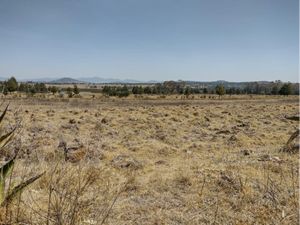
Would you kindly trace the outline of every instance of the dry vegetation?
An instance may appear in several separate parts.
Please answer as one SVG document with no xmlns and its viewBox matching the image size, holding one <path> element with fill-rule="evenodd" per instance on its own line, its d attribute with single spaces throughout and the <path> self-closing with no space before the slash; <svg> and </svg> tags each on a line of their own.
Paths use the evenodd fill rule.
<svg viewBox="0 0 300 225">
<path fill-rule="evenodd" d="M 24 99 L 13 98 L 4 129 L 9 130 L 10 124 L 22 117 L 22 126 L 14 140 L 1 154 L 2 161 L 9 159 L 14 151 L 19 151 L 17 160 L 12 177 L 12 182 L 17 182 L 36 174 L 40 171 L 47 171 L 45 175 L 29 187 L 12 205 L 9 209 L 2 210 L 6 218 L 6 224 L 172 224 L 299 224 L 299 218 L 299 167 L 298 154 L 280 151 L 298 127 L 298 121 L 289 120 L 285 117 L 299 114 L 298 97 L 269 99 L 233 100 L 152 100 L 110 100 L 68 99 L 60 100 Z"/>
</svg>

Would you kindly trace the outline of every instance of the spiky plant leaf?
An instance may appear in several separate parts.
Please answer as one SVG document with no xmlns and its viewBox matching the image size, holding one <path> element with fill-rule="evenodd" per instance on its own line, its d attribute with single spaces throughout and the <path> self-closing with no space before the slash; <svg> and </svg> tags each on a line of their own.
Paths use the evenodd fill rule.
<svg viewBox="0 0 300 225">
<path fill-rule="evenodd" d="M 14 156 L 14 157 L 3 165 L 0 169 L 0 201 L 1 203 L 4 199 L 5 193 L 5 181 L 6 177 L 12 170 L 16 156 Z"/>
<path fill-rule="evenodd" d="M 9 173 L 10 173 L 14 164 L 14 161 L 16 157 L 16 154 L 13 158 L 8 161 L 0 168 L 1 174 L 1 176 L 5 178 L 8 174 Z"/>
<path fill-rule="evenodd" d="M 42 173 L 27 180 L 21 183 L 15 187 L 6 195 L 4 200 L 1 203 L 1 205 L 2 207 L 8 204 L 21 192 L 29 185 L 38 179 L 42 176 L 43 176 L 45 172 Z"/>
<path fill-rule="evenodd" d="M 13 130 L 4 135 L 0 137 L 0 149 L 6 145 L 11 139 L 13 136 L 15 129 L 16 131 L 16 126 Z"/>
<path fill-rule="evenodd" d="M 9 105 L 8 103 L 5 109 L 1 115 L 0 118 L 0 125 L 8 109 Z"/>
<path fill-rule="evenodd" d="M 0 202 L 1 204 L 4 200 L 5 196 L 5 179 L 1 179 L 0 182 Z"/>
</svg>

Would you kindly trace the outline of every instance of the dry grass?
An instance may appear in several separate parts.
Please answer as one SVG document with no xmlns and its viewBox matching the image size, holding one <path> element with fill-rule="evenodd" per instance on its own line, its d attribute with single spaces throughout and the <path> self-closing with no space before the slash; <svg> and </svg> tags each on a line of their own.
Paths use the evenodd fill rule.
<svg viewBox="0 0 300 225">
<path fill-rule="evenodd" d="M 33 224 L 226 224 L 299 224 L 299 218 L 299 163 L 297 154 L 289 154 L 279 151 L 298 126 L 298 121 L 287 120 L 286 116 L 299 114 L 298 98 L 263 98 L 247 100 L 179 100 L 173 99 L 150 100 L 132 99 L 127 100 L 111 99 L 102 100 L 74 99 L 69 100 L 15 99 L 10 103 L 12 108 L 7 117 L 14 120 L 13 112 L 21 104 L 21 115 L 23 119 L 23 127 L 18 139 L 8 148 L 20 148 L 18 163 L 14 171 L 14 179 L 21 179 L 25 171 L 33 173 L 38 170 L 46 170 L 47 174 L 23 194 L 11 216 L 14 223 Z M 58 145 L 62 139 L 74 149 L 79 148 L 85 156 L 76 164 L 65 160 L 64 152 Z M 3 159 L 8 156 L 3 153 Z"/>
</svg>

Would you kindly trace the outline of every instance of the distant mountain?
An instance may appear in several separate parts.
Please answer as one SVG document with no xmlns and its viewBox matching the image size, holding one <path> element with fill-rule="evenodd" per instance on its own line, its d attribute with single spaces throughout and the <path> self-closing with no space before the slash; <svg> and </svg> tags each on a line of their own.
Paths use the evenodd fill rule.
<svg viewBox="0 0 300 225">
<path fill-rule="evenodd" d="M 145 82 L 138 81 L 138 80 L 126 79 L 125 80 L 110 78 L 93 77 L 81 77 L 76 79 L 79 79 L 77 80 L 83 81 L 87 83 L 143 83 Z"/>
<path fill-rule="evenodd" d="M 63 77 L 65 78 L 62 78 L 50 81 L 49 83 L 62 84 L 73 84 L 84 83 L 86 82 L 75 79 L 67 77 Z"/>
<path fill-rule="evenodd" d="M 120 84 L 118 83 L 125 84 L 139 84 L 156 83 L 160 83 L 160 81 L 151 80 L 149 81 L 142 81 L 131 79 L 122 79 L 95 77 L 97 76 L 93 77 L 81 77 L 77 78 L 67 77 L 50 77 L 30 78 L 24 78 L 16 79 L 20 82 L 24 82 L 43 83 L 49 83 L 64 84 L 77 83 L 81 83 L 110 84 Z M 0 77 L 0 81 L 4 81 L 9 79 L 9 77 Z"/>
<path fill-rule="evenodd" d="M 16 80 L 19 82 L 29 82 L 38 83 L 73 84 L 85 83 L 96 84 L 139 84 L 137 85 L 148 84 L 162 83 L 165 81 L 158 81 L 154 80 L 144 81 L 129 79 L 104 78 L 95 76 L 93 77 L 81 77 L 77 78 L 69 77 L 58 77 L 52 76 L 54 77 L 44 77 L 29 79 L 31 78 L 21 78 Z M 188 85 L 195 87 L 214 87 L 219 84 L 223 85 L 227 88 L 235 87 L 239 88 L 243 88 L 250 84 L 256 83 L 261 84 L 268 84 L 275 81 L 245 81 L 241 82 L 237 81 L 237 82 L 222 80 L 212 81 L 180 80 L 176 81 L 179 82 L 184 82 Z M 9 79 L 9 77 L 1 76 L 0 81 L 4 81 Z"/>
<path fill-rule="evenodd" d="M 53 81 L 55 79 L 60 79 L 58 78 L 54 78 L 44 77 L 46 78 L 42 78 L 26 79 L 17 79 L 18 81 L 22 82 L 26 82 L 41 83 L 47 83 Z"/>
</svg>

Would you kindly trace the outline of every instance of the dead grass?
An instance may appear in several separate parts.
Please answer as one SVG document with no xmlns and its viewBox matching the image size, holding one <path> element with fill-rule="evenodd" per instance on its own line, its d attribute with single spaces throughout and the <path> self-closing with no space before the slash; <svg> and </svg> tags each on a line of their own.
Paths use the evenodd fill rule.
<svg viewBox="0 0 300 225">
<path fill-rule="evenodd" d="M 78 99 L 65 102 L 40 99 L 13 100 L 11 108 L 17 108 L 22 103 L 23 130 L 19 137 L 19 143 L 15 142 L 9 148 L 20 148 L 20 164 L 15 170 L 14 175 L 16 179 L 21 179 L 23 170 L 47 170 L 46 176 L 22 194 L 21 201 L 15 205 L 19 208 L 18 220 L 25 224 L 213 224 L 299 224 L 299 163 L 297 154 L 289 154 L 279 151 L 298 126 L 298 122 L 286 119 L 286 115 L 295 115 L 299 113 L 298 97 L 268 99 L 234 100 L 185 100 L 164 99 L 156 100 L 98 100 Z M 81 144 L 85 152 L 84 157 L 78 163 L 65 162 L 64 153 L 58 146 L 61 138 L 70 146 Z M 13 118 L 13 109 L 8 114 L 9 119 Z M 16 214 L 11 218 L 16 223 Z"/>
</svg>

